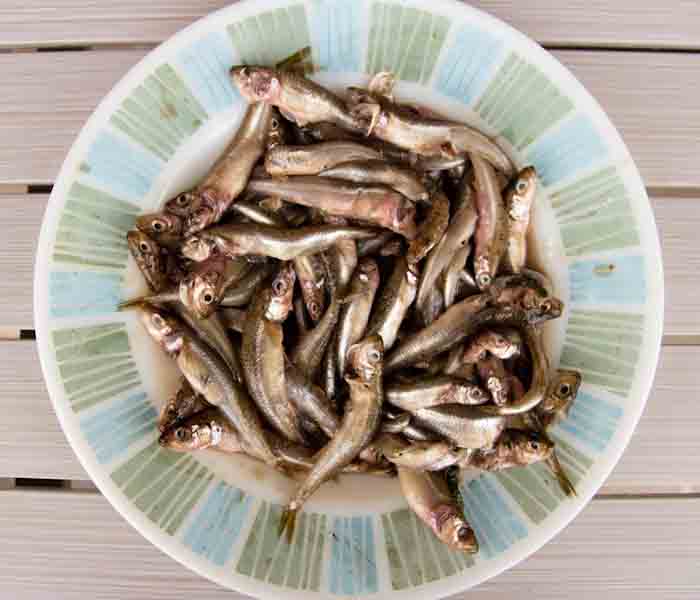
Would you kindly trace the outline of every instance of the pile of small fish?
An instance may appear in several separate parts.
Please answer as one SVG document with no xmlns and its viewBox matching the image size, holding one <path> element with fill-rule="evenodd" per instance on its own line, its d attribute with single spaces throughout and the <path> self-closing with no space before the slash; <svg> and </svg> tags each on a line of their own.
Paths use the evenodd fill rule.
<svg viewBox="0 0 700 600">
<path fill-rule="evenodd" d="M 461 509 L 458 482 L 462 470 L 494 471 L 545 460 L 567 494 L 576 493 L 556 458 L 547 428 L 567 414 L 581 382 L 578 372 L 550 370 L 540 325 L 561 315 L 563 307 L 544 276 L 526 267 L 526 238 L 538 180 L 532 166 L 516 172 L 508 156 L 493 140 L 468 126 L 441 118 L 424 107 L 398 103 L 393 95 L 394 77 L 389 73 L 376 74 L 366 89 L 350 88 L 344 100 L 315 83 L 290 61 L 276 68 L 241 66 L 231 69 L 232 82 L 249 104 L 238 131 L 217 163 L 196 187 L 167 201 L 160 212 L 142 216 L 128 236 L 128 246 L 152 293 L 121 306 L 138 308 L 147 332 L 176 363 L 183 376 L 179 392 L 166 403 L 160 417 L 160 444 L 177 451 L 215 450 L 252 456 L 300 481 L 279 525 L 291 537 L 297 512 L 322 484 L 343 472 L 396 476 L 409 505 L 439 539 L 455 549 L 476 553 L 478 542 Z"/>
</svg>

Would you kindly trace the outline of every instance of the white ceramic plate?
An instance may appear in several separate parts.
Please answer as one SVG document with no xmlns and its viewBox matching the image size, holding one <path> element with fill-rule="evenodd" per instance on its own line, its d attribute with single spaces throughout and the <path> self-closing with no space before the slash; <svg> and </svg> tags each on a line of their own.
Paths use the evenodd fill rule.
<svg viewBox="0 0 700 600">
<path fill-rule="evenodd" d="M 35 278 L 35 321 L 43 371 L 57 415 L 81 463 L 116 509 L 149 540 L 188 567 L 226 586 L 265 598 L 399 597 L 404 600 L 442 596 L 464 590 L 520 561 L 547 541 L 581 510 L 617 462 L 641 414 L 655 371 L 662 330 L 663 281 L 657 232 L 643 184 L 623 142 L 597 103 L 564 67 L 539 46 L 501 22 L 460 3 L 447 0 L 261 0 L 241 2 L 201 20 L 157 48 L 131 70 L 97 108 L 68 155 L 52 194 L 41 232 Z M 547 331 L 554 362 L 583 372 L 583 386 L 570 417 L 554 430 L 561 460 L 577 487 L 577 498 L 565 498 L 542 465 L 483 476 L 463 483 L 467 517 L 476 529 L 482 551 L 476 556 L 459 555 L 444 548 L 407 509 L 396 482 L 354 475 L 325 486 L 305 508 L 291 546 L 276 536 L 279 513 L 292 488 L 289 482 L 265 467 L 242 458 L 175 454 L 157 446 L 156 411 L 173 386 L 173 369 L 129 314 L 115 312 L 116 304 L 144 287 L 124 243 L 137 215 L 151 210 L 201 177 L 235 129 L 245 104 L 227 80 L 232 63 L 271 64 L 310 44 L 320 80 L 334 87 L 367 82 L 369 74 L 388 69 L 400 76 L 399 98 L 421 102 L 499 137 L 518 165 L 535 164 L 542 188 L 534 218 L 537 260 L 554 280 L 557 294 L 567 302 L 567 314 Z"/>
</svg>

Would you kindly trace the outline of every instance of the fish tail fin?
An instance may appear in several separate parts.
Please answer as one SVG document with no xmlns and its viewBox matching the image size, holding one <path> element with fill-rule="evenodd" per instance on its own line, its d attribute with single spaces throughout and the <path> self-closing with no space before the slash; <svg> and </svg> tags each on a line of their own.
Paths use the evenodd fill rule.
<svg viewBox="0 0 700 600">
<path fill-rule="evenodd" d="M 280 523 L 278 531 L 278 535 L 281 536 L 286 533 L 286 538 L 288 543 L 291 544 L 293 537 L 295 528 L 298 509 L 286 507 L 283 512 L 280 519 Z"/>
<path fill-rule="evenodd" d="M 118 311 L 126 310 L 134 308 L 138 308 L 142 306 L 147 303 L 147 297 L 140 297 L 132 299 L 121 302 L 116 306 Z"/>
<path fill-rule="evenodd" d="M 304 65 L 311 57 L 311 46 L 305 46 L 281 61 L 277 63 L 275 68 L 278 70 L 298 70 L 303 72 L 305 67 L 308 68 L 308 65 Z"/>
<path fill-rule="evenodd" d="M 557 453 L 552 453 L 552 454 L 547 461 L 547 464 L 555 476 L 562 490 L 566 495 L 571 497 L 577 495 L 575 488 L 567 475 L 556 454 Z"/>
<path fill-rule="evenodd" d="M 152 295 L 142 296 L 121 302 L 117 306 L 117 310 L 121 311 L 122 310 L 141 307 L 148 304 L 152 305 L 166 303 L 172 301 L 171 295 L 163 294 L 154 294 Z"/>
</svg>

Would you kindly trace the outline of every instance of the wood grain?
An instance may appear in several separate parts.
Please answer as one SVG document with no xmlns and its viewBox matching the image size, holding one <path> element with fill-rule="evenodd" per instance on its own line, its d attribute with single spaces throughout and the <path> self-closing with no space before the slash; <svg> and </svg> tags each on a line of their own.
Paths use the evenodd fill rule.
<svg viewBox="0 0 700 600">
<path fill-rule="evenodd" d="M 700 87 L 700 72 L 697 55 L 679 53 L 599 52 L 557 51 L 553 54 L 572 70 L 600 101 L 627 142 L 648 187 L 700 187 L 700 122 L 697 118 L 696 90 Z M 110 50 L 80 52 L 0 53 L 0 129 L 9 142 L 0 146 L 0 183 L 52 183 L 65 156 L 80 129 L 99 101 L 132 65 L 144 55 L 145 50 Z"/>
<path fill-rule="evenodd" d="M 0 525 L 4 542 L 0 547 L 0 585 L 6 598 L 69 600 L 91 598 L 106 600 L 169 600 L 180 598 L 243 600 L 246 596 L 226 590 L 196 575 L 155 548 L 126 523 L 99 494 L 51 491 L 43 492 L 10 490 L 0 492 Z M 610 600 L 695 600 L 700 582 L 700 499 L 652 499 L 637 501 L 621 500 L 595 500 L 560 534 L 531 557 L 507 572 L 472 590 L 451 596 L 450 600 L 488 600 L 517 598 L 527 589 L 527 596 L 541 600 L 584 600 L 599 594 Z"/>
<path fill-rule="evenodd" d="M 48 197 L 44 195 L 0 195 L 0 214 L 2 214 L 3 231 L 0 237 L 0 277 L 3 292 L 0 296 L 0 327 L 26 328 L 33 328 L 33 283 L 34 261 L 39 234 Z"/>
<path fill-rule="evenodd" d="M 697 274 L 700 270 L 700 253 L 698 249 L 697 233 L 700 229 L 700 192 L 696 198 L 661 197 L 651 198 L 661 238 L 664 264 L 666 292 L 665 321 L 665 333 L 669 335 L 700 335 L 700 318 L 697 313 L 700 302 L 700 287 L 697 283 Z M 0 281 L 4 282 L 3 293 L 0 297 L 0 327 L 11 328 L 33 328 L 32 298 L 34 255 L 43 213 L 47 200 L 45 195 L 0 195 L 0 208 L 6 228 L 5 234 L 0 237 Z"/>
<path fill-rule="evenodd" d="M 45 386 L 38 358 L 36 344 L 31 341 L 0 342 L 0 412 L 0 477 L 17 477 L 71 479 L 89 479 L 69 445 L 54 413 Z"/>
<path fill-rule="evenodd" d="M 602 494 L 669 493 L 700 493 L 700 408 L 697 391 L 700 387 L 700 347 L 696 346 L 663 347 L 655 385 L 648 402 L 646 411 L 623 458 L 602 489 Z M 59 426 L 45 390 L 34 343 L 26 342 L 0 342 L 0 356 L 8 357 L 0 365 L 0 410 L 4 417 L 0 422 L 0 477 L 51 477 L 61 479 L 82 479 L 86 478 Z"/>
<path fill-rule="evenodd" d="M 700 48 L 700 5 L 692 0 L 677 0 L 671 3 L 625 0 L 610 2 L 603 0 L 537 0 L 515 3 L 511 0 L 473 0 L 471 4 L 500 18 L 545 45 L 562 45 L 610 47 L 681 48 Z M 84 2 L 77 0 L 5 0 L 0 11 L 0 46 L 46 46 L 68 44 L 159 43 L 197 19 L 232 2 L 225 0 L 156 0 L 145 3 L 138 0 L 123 0 L 119 2 Z"/>
</svg>

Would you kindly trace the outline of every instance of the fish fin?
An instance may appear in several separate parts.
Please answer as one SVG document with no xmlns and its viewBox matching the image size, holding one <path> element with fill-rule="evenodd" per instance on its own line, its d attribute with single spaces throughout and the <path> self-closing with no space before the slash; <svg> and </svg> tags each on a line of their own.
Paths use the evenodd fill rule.
<svg viewBox="0 0 700 600">
<path fill-rule="evenodd" d="M 119 311 L 142 307 L 145 305 L 149 304 L 149 297 L 144 296 L 120 302 L 117 306 L 117 310 Z"/>
<path fill-rule="evenodd" d="M 174 298 L 166 294 L 152 294 L 154 295 L 143 296 L 124 301 L 117 305 L 117 310 L 121 311 L 122 310 L 141 307 L 147 304 L 151 305 L 172 302 Z"/>
<path fill-rule="evenodd" d="M 555 452 L 553 453 L 547 460 L 547 464 L 548 466 L 555 476 L 563 492 L 570 497 L 578 495 L 573 484 L 568 477 Z"/>
<path fill-rule="evenodd" d="M 276 70 L 296 70 L 295 67 L 311 58 L 311 46 L 305 46 L 276 64 Z"/>
<path fill-rule="evenodd" d="M 295 528 L 297 513 L 298 509 L 285 508 L 281 516 L 278 534 L 281 537 L 286 531 L 286 538 L 288 543 L 291 544 L 293 537 Z"/>
</svg>

